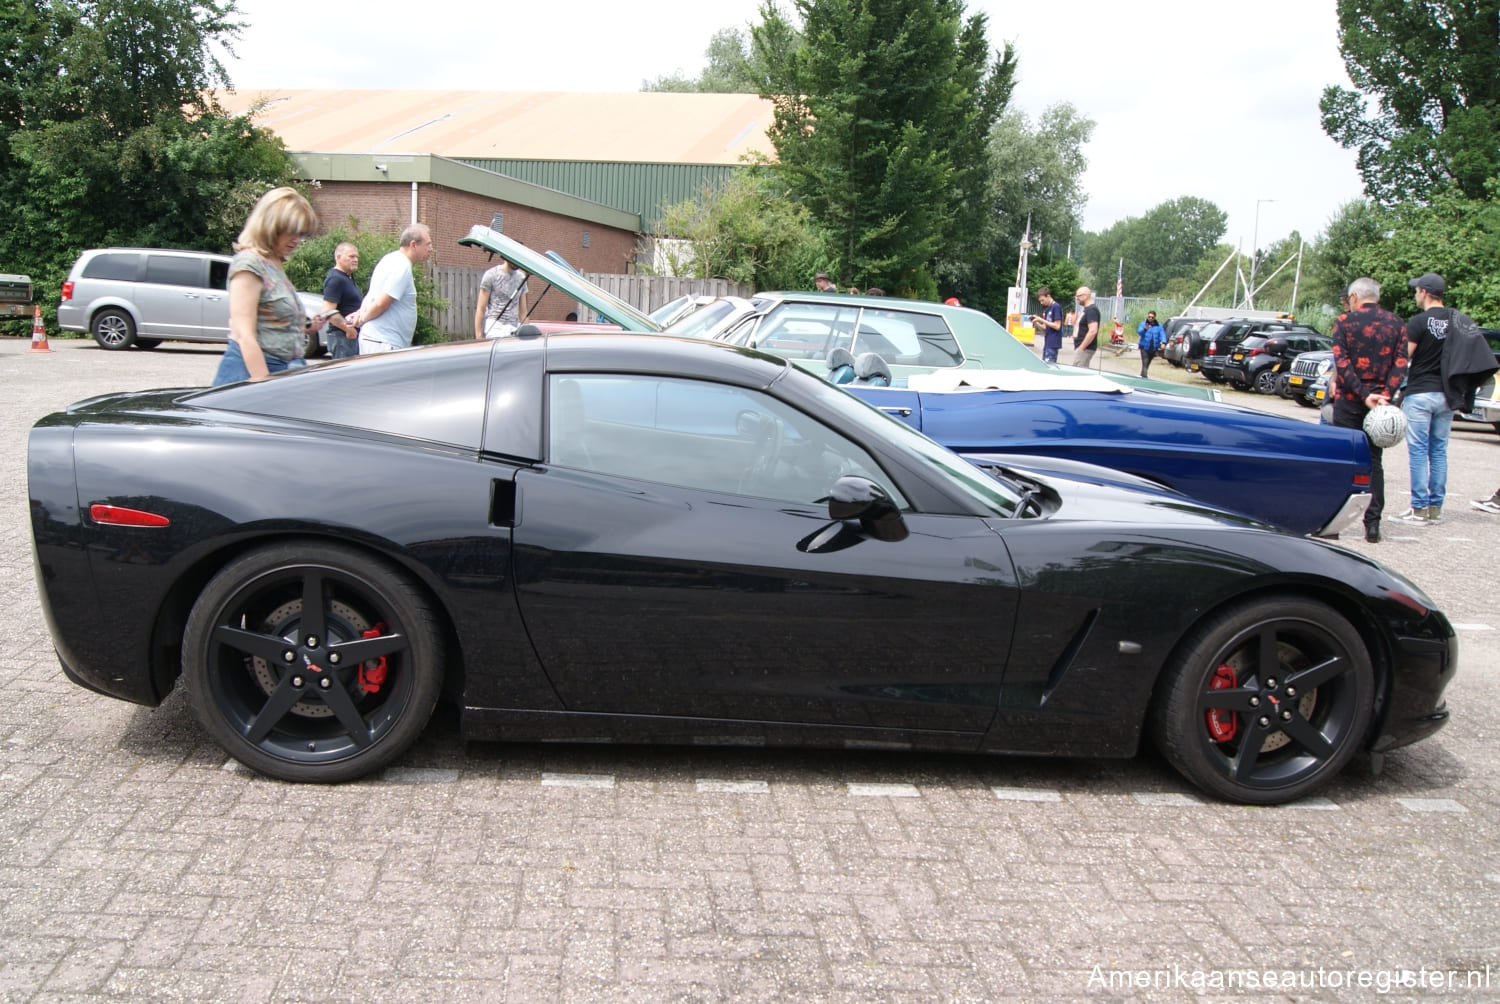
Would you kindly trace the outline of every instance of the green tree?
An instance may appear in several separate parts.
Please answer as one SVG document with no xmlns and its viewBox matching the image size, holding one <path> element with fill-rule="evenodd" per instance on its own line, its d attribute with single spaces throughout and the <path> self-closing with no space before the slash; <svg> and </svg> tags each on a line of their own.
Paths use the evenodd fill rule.
<svg viewBox="0 0 1500 1004">
<path fill-rule="evenodd" d="M 225 251 L 260 193 L 291 178 L 292 166 L 280 141 L 243 117 L 227 118 L 211 103 L 210 88 L 228 81 L 213 54 L 213 44 L 226 44 L 238 30 L 233 3 L 208 0 L 14 0 L 0 12 L 0 74 L 0 204 L 7 206 L 7 226 L 0 229 L 0 260 L 8 270 L 29 272 L 41 291 L 45 313 L 52 318 L 56 292 L 76 255 L 86 247 L 119 244 Z"/>
<path fill-rule="evenodd" d="M 757 290 L 804 288 L 819 269 L 834 271 L 828 261 L 824 240 L 806 208 L 792 201 L 770 172 L 760 168 L 749 168 L 735 173 L 725 184 L 707 187 L 698 197 L 667 207 L 662 216 L 658 238 L 685 240 L 690 253 L 683 256 L 677 274 L 722 278 L 752 284 Z"/>
<path fill-rule="evenodd" d="M 1215 247 L 1227 228 L 1227 215 L 1211 201 L 1190 195 L 1156 205 L 1141 217 L 1127 217 L 1097 235 L 1090 235 L 1083 244 L 1083 266 L 1100 282 L 1115 275 L 1122 257 L 1126 288 L 1128 295 L 1147 295 L 1167 289 L 1172 280 L 1192 273 L 1209 250 Z"/>
<path fill-rule="evenodd" d="M 1487 182 L 1500 176 L 1500 4 L 1492 0 L 1337 0 L 1340 50 L 1355 90 L 1334 86 L 1326 88 L 1320 102 L 1323 130 L 1343 147 L 1358 150 L 1358 164 L 1368 195 L 1383 207 L 1410 200 L 1426 202 L 1434 191 L 1452 187 L 1466 199 L 1485 199 Z"/>
<path fill-rule="evenodd" d="M 1500 189 L 1496 183 L 1483 200 L 1471 200 L 1448 190 L 1435 194 L 1428 205 L 1404 203 L 1385 216 L 1390 235 L 1355 250 L 1350 261 L 1356 276 L 1367 275 L 1382 284 L 1381 305 L 1405 316 L 1416 312 L 1408 280 L 1429 271 L 1443 275 L 1448 287 L 1447 304 L 1462 309 L 1484 325 L 1500 325 Z"/>
<path fill-rule="evenodd" d="M 1023 112 L 1011 109 L 1000 116 L 988 138 L 987 216 L 982 224 L 982 253 L 961 262 L 945 263 L 938 276 L 964 302 L 996 315 L 1004 312 L 1007 290 L 1017 274 L 1020 241 L 1029 232 L 1034 249 L 1028 262 L 1028 280 L 1033 289 L 1044 283 L 1037 281 L 1037 270 L 1056 259 L 1059 265 L 1068 259 L 1062 253 L 1071 235 L 1076 231 L 1086 198 L 1080 180 L 1087 165 L 1082 149 L 1092 135 L 1095 123 L 1066 102 L 1047 107 L 1034 125 Z M 1079 284 L 1079 271 L 1069 262 L 1069 295 Z"/>
<path fill-rule="evenodd" d="M 1309 277 L 1308 294 L 1318 296 L 1331 305 L 1336 303 L 1345 286 L 1359 275 L 1354 264 L 1355 257 L 1362 249 L 1379 242 L 1390 226 L 1382 211 L 1367 199 L 1356 199 L 1343 204 L 1329 220 L 1325 230 L 1314 242 L 1307 270 Z"/>
<path fill-rule="evenodd" d="M 770 2 L 762 8 L 763 23 L 752 28 L 755 52 L 768 73 L 765 95 L 774 101 L 775 113 L 770 135 L 778 155 L 776 170 L 796 200 L 804 204 L 824 231 L 841 274 L 861 286 L 877 285 L 891 291 L 935 297 L 934 262 L 961 259 L 981 240 L 987 170 L 983 145 L 1011 90 L 1015 61 L 1009 45 L 991 59 L 983 13 L 965 18 L 961 0 L 795 0 L 802 27 L 798 30 Z M 801 46 L 788 43 L 800 30 Z"/>
<path fill-rule="evenodd" d="M 681 71 L 644 82 L 641 91 L 758 94 L 767 90 L 768 80 L 762 60 L 756 53 L 748 30 L 725 28 L 714 33 L 705 54 L 708 63 L 696 79 L 687 77 Z M 785 41 L 795 47 L 799 40 L 795 34 Z"/>
</svg>

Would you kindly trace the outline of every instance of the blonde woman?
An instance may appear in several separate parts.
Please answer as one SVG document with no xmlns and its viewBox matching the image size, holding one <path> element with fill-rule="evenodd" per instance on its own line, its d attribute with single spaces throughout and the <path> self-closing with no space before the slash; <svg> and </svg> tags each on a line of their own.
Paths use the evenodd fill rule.
<svg viewBox="0 0 1500 1004">
<path fill-rule="evenodd" d="M 235 252 L 228 273 L 230 340 L 213 381 L 214 386 L 247 380 L 257 381 L 293 366 L 302 365 L 302 334 L 319 328 L 326 319 L 322 314 L 308 321 L 295 289 L 283 271 L 285 262 L 317 225 L 317 216 L 308 201 L 288 186 L 269 190 L 256 204 L 234 246 Z"/>
</svg>

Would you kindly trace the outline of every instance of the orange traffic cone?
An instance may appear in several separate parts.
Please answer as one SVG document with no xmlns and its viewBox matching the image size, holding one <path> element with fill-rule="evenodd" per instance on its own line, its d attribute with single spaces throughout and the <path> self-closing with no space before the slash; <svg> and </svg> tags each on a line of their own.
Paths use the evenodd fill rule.
<svg viewBox="0 0 1500 1004">
<path fill-rule="evenodd" d="M 39 305 L 34 308 L 34 320 L 30 352 L 51 352 L 48 342 Z"/>
</svg>

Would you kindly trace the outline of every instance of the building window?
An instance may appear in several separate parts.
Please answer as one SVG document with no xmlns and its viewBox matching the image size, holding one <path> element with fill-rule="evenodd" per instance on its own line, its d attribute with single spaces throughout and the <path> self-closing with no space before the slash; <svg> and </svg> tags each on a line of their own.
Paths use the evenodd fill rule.
<svg viewBox="0 0 1500 1004">
<path fill-rule="evenodd" d="M 492 216 L 490 227 L 494 231 L 499 232 L 503 232 L 504 214 L 500 212 L 496 212 Z"/>
<path fill-rule="evenodd" d="M 590 246 L 590 233 L 586 230 L 582 232 L 582 246 L 586 248 Z"/>
</svg>

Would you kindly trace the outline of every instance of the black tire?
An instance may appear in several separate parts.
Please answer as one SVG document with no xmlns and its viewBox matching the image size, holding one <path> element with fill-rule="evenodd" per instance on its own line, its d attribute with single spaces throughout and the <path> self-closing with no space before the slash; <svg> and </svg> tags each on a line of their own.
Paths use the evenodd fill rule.
<svg viewBox="0 0 1500 1004">
<path fill-rule="evenodd" d="M 1364 744 L 1371 723 L 1375 674 L 1360 634 L 1335 610 L 1319 601 L 1267 599 L 1249 602 L 1214 617 L 1187 637 L 1181 656 L 1164 672 L 1153 710 L 1153 733 L 1158 747 L 1178 771 L 1201 788 L 1229 801 L 1262 805 L 1285 803 L 1307 795 L 1332 779 Z"/>
<path fill-rule="evenodd" d="M 95 314 L 90 326 L 91 334 L 100 347 L 107 350 L 116 351 L 127 349 L 136 342 L 136 329 L 134 321 L 127 312 L 117 308 L 107 308 Z"/>
<path fill-rule="evenodd" d="M 151 350 L 157 348 L 161 343 L 162 339 L 136 337 L 134 345 L 138 348 L 144 350 Z"/>
<path fill-rule="evenodd" d="M 1275 392 L 1281 398 L 1290 400 L 1294 397 L 1293 390 L 1288 377 L 1286 374 L 1280 374 L 1275 385 Z"/>
<path fill-rule="evenodd" d="M 1232 379 L 1228 382 L 1233 389 L 1244 392 L 1249 390 L 1250 386 L 1247 382 L 1235 379 Z"/>
<path fill-rule="evenodd" d="M 408 576 L 358 551 L 336 546 L 277 545 L 245 554 L 214 575 L 197 599 L 184 632 L 183 681 L 196 717 L 229 754 L 258 772 L 289 781 L 329 783 L 354 779 L 384 767 L 411 746 L 429 720 L 441 688 L 442 666 L 440 635 L 430 606 Z M 317 597 L 318 612 L 311 622 L 303 614 L 309 594 Z"/>
<path fill-rule="evenodd" d="M 1317 402 L 1309 401 L 1304 394 L 1296 394 L 1294 399 L 1298 405 L 1309 408 L 1318 407 Z"/>
<path fill-rule="evenodd" d="M 1270 395 L 1276 393 L 1278 375 L 1273 368 L 1265 368 L 1258 372 L 1254 378 L 1253 387 L 1257 394 Z"/>
</svg>

